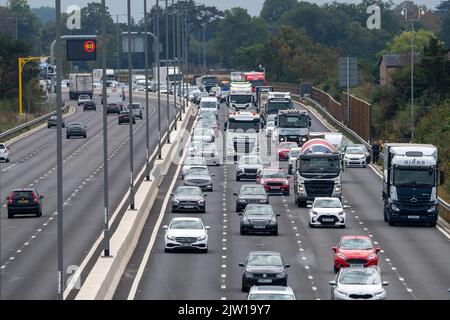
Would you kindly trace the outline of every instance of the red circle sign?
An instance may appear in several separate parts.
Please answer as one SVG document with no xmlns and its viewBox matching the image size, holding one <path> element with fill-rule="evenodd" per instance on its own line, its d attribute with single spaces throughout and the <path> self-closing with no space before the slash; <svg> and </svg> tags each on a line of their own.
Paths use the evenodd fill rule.
<svg viewBox="0 0 450 320">
<path fill-rule="evenodd" d="M 94 51 L 96 47 L 96 45 L 94 41 L 90 40 L 84 43 L 84 50 L 89 53 L 95 52 Z"/>
</svg>

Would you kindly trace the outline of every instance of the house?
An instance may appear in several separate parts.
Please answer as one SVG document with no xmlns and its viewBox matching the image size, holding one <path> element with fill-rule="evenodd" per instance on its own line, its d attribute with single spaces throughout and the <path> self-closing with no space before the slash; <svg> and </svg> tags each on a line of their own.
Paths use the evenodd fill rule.
<svg viewBox="0 0 450 320">
<path fill-rule="evenodd" d="M 392 80 L 393 74 L 399 69 L 411 63 L 411 56 L 402 54 L 383 54 L 378 63 L 380 76 L 380 85 L 384 85 L 390 83 Z M 414 59 L 415 63 L 419 63 L 421 59 L 420 58 L 420 54 L 414 54 Z"/>
</svg>

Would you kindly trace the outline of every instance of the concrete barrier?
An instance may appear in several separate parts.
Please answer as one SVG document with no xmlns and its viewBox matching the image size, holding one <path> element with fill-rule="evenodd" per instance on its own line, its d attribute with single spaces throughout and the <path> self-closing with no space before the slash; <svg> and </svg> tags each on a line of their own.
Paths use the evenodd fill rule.
<svg viewBox="0 0 450 320">
<path fill-rule="evenodd" d="M 137 244 L 143 228 L 154 203 L 159 190 L 159 187 L 173 160 L 174 155 L 180 144 L 183 146 L 186 142 L 182 139 L 184 131 L 189 123 L 194 107 L 189 105 L 182 121 L 178 121 L 177 126 L 178 130 L 172 131 L 170 139 L 175 143 L 169 144 L 165 144 L 162 148 L 162 160 L 155 160 L 152 172 L 153 172 L 151 181 L 143 181 L 135 195 L 135 206 L 137 210 L 127 210 L 124 214 L 116 230 L 112 236 L 110 242 L 110 251 L 111 257 L 107 257 L 99 256 L 96 262 L 81 288 L 75 300 L 108 300 L 112 299 L 121 277 L 134 251 Z"/>
</svg>

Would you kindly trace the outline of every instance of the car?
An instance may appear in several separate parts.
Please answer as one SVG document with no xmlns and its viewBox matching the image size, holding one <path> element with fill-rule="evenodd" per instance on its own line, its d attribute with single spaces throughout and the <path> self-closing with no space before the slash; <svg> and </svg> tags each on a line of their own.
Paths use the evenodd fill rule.
<svg viewBox="0 0 450 320">
<path fill-rule="evenodd" d="M 215 133 L 213 129 L 205 128 L 195 128 L 192 133 L 192 137 L 191 140 L 194 141 L 213 142 L 215 141 Z"/>
<path fill-rule="evenodd" d="M 290 176 L 286 176 L 283 170 L 278 168 L 264 168 L 261 173 L 257 175 L 256 182 L 264 186 L 265 190 L 270 194 L 276 193 L 277 194 L 282 194 L 289 197 L 290 191 Z"/>
<path fill-rule="evenodd" d="M 50 116 L 47 121 L 47 127 L 50 128 L 54 126 L 56 127 L 57 125 L 57 116 L 55 115 L 51 116 Z M 65 122 L 63 118 L 62 121 L 62 128 L 65 128 Z"/>
<path fill-rule="evenodd" d="M 196 98 L 197 95 L 200 94 L 201 90 L 197 89 L 192 90 L 189 94 L 188 99 L 192 102 L 194 102 Z"/>
<path fill-rule="evenodd" d="M 246 185 L 242 185 L 239 190 L 239 193 L 233 193 L 236 197 L 236 212 L 242 212 L 248 204 L 269 204 L 269 198 L 267 193 L 263 186 L 255 184 L 248 184 Z"/>
<path fill-rule="evenodd" d="M 191 168 L 186 174 L 184 181 L 184 185 L 187 186 L 195 186 L 199 187 L 204 191 L 213 191 L 213 182 L 212 177 L 214 177 L 214 174 L 212 175 L 209 174 L 208 169 L 196 167 L 195 168 Z"/>
<path fill-rule="evenodd" d="M 0 143 L 0 160 L 2 160 L 6 162 L 10 162 L 9 155 L 9 150 L 5 143 Z"/>
<path fill-rule="evenodd" d="M 83 95 L 79 95 L 78 100 L 77 99 L 78 106 L 82 105 L 87 101 L 91 101 L 91 97 L 88 95 L 81 94 Z"/>
<path fill-rule="evenodd" d="M 248 204 L 245 208 L 243 213 L 238 213 L 241 217 L 240 224 L 240 234 L 245 235 L 251 233 L 268 233 L 277 236 L 278 234 L 278 216 L 281 215 L 276 213 L 271 205 L 267 204 Z"/>
<path fill-rule="evenodd" d="M 22 188 L 13 190 L 7 198 L 7 205 L 8 219 L 12 218 L 16 215 L 34 215 L 37 217 L 42 217 L 42 200 L 45 198 L 39 194 L 35 188 Z"/>
<path fill-rule="evenodd" d="M 93 110 L 96 111 L 96 105 L 95 101 L 91 100 L 87 101 L 86 100 L 83 104 L 83 111 L 89 110 Z"/>
<path fill-rule="evenodd" d="M 290 151 L 290 149 L 299 147 L 297 143 L 295 142 L 282 142 L 278 145 L 277 150 L 278 157 L 280 161 L 284 160 L 288 160 L 288 156 Z"/>
<path fill-rule="evenodd" d="M 128 109 L 120 112 L 118 116 L 118 124 L 120 125 L 123 123 L 129 123 L 130 115 L 130 111 L 129 113 Z M 132 123 L 135 124 L 136 124 L 136 119 L 134 115 L 134 114 L 131 115 L 132 119 Z"/>
<path fill-rule="evenodd" d="M 214 137 L 215 138 L 219 136 L 219 130 L 220 126 L 218 121 L 215 119 L 199 119 L 196 124 L 196 129 L 209 129 L 213 131 Z"/>
<path fill-rule="evenodd" d="M 288 286 L 255 286 L 251 287 L 246 300 L 296 300 L 296 297 L 292 288 Z"/>
<path fill-rule="evenodd" d="M 208 253 L 208 234 L 209 226 L 205 226 L 200 218 L 192 217 L 180 217 L 178 218 L 173 218 L 168 226 L 163 226 L 165 233 L 164 237 L 165 243 L 165 252 L 171 252 L 178 249 L 183 250 L 198 250 L 204 253 Z"/>
<path fill-rule="evenodd" d="M 332 247 L 332 251 L 334 252 L 334 271 L 337 272 L 342 268 L 349 267 L 361 267 L 378 266 L 378 254 L 381 250 L 379 247 L 375 248 L 372 243 L 370 236 L 352 235 L 348 235 L 340 237 L 340 240 L 336 246 Z"/>
<path fill-rule="evenodd" d="M 244 263 L 239 263 L 239 266 L 242 267 L 242 284 L 241 288 L 243 292 L 248 292 L 252 286 L 265 285 L 287 286 L 288 275 L 286 269 L 291 266 L 288 264 L 284 264 L 281 254 L 279 252 L 271 251 L 251 251 L 248 255 Z"/>
<path fill-rule="evenodd" d="M 191 169 L 193 167 L 202 167 L 207 168 L 206 160 L 204 158 L 200 157 L 187 157 L 182 163 L 181 174 L 182 180 L 183 180 L 190 168 Z"/>
<path fill-rule="evenodd" d="M 194 211 L 198 212 L 205 213 L 206 210 L 205 199 L 206 194 L 203 193 L 200 187 L 184 186 L 179 186 L 174 193 L 171 194 L 172 202 L 172 212 L 175 213 L 182 211 Z"/>
<path fill-rule="evenodd" d="M 121 110 L 121 105 L 120 105 L 116 103 L 108 103 L 107 106 L 106 111 L 107 115 L 112 114 L 120 114 Z"/>
<path fill-rule="evenodd" d="M 364 144 L 348 144 L 343 147 L 343 151 L 345 155 L 345 151 L 350 148 L 358 148 L 363 150 L 366 157 L 366 162 L 368 165 L 371 161 L 371 158 L 370 153 L 367 148 Z"/>
<path fill-rule="evenodd" d="M 239 181 L 244 178 L 247 179 L 256 179 L 257 175 L 262 171 L 263 167 L 263 163 L 262 159 L 258 156 L 243 156 L 241 157 L 240 157 L 238 162 L 236 166 L 236 180 Z"/>
<path fill-rule="evenodd" d="M 336 226 L 341 228 L 345 228 L 346 224 L 346 213 L 343 209 L 350 208 L 347 205 L 343 206 L 339 198 L 331 197 L 316 197 L 312 205 L 308 205 L 307 207 L 310 208 L 309 213 L 309 226 L 312 228 L 318 226 Z"/>
<path fill-rule="evenodd" d="M 196 95 L 194 101 L 195 104 L 199 105 L 201 101 L 202 97 L 203 98 L 209 97 L 209 93 L 205 91 L 201 91 L 197 94 Z"/>
<path fill-rule="evenodd" d="M 202 141 L 191 141 L 188 147 L 188 152 L 189 156 L 203 157 L 205 160 L 208 166 L 213 166 L 211 165 L 220 166 L 220 161 L 219 154 L 215 143 L 211 143 Z"/>
<path fill-rule="evenodd" d="M 371 267 L 367 268 L 361 267 L 351 267 L 349 268 L 341 268 L 334 281 L 330 281 L 329 283 L 331 287 L 331 300 L 385 300 L 387 295 L 385 288 L 390 282 L 382 281 L 378 267 Z"/>
<path fill-rule="evenodd" d="M 368 154 L 367 149 L 363 146 L 356 146 L 358 147 L 352 146 L 350 146 L 345 149 L 344 160 L 345 167 L 358 166 L 366 168 L 368 163 L 367 158 Z"/>
<path fill-rule="evenodd" d="M 288 154 L 288 174 L 291 175 L 293 174 L 293 169 L 296 162 L 300 154 L 301 148 L 291 148 Z"/>
<path fill-rule="evenodd" d="M 161 94 L 173 94 L 173 92 L 171 86 L 167 87 L 168 86 L 164 84 L 160 84 L 159 90 Z"/>
<path fill-rule="evenodd" d="M 200 113 L 208 112 L 212 112 L 216 116 L 218 115 L 219 105 L 219 103 L 216 97 L 212 97 L 208 96 L 209 97 L 201 97 L 199 107 Z"/>
<path fill-rule="evenodd" d="M 87 126 L 80 122 L 72 122 L 74 123 L 69 123 L 66 128 L 66 138 L 69 139 L 73 136 L 80 136 L 84 138 L 87 138 Z"/>
<path fill-rule="evenodd" d="M 142 121 L 143 117 L 143 108 L 140 103 L 133 103 L 132 106 L 133 115 L 137 118 L 141 119 Z"/>
</svg>

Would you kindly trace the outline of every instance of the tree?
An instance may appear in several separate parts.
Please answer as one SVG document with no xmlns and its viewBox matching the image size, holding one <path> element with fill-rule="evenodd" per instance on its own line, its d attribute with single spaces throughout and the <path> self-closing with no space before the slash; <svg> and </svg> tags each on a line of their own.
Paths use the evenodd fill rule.
<svg viewBox="0 0 450 320">
<path fill-rule="evenodd" d="M 34 13 L 33 14 L 28 4 L 27 0 L 9 0 L 8 7 L 12 15 L 17 18 L 18 36 L 23 41 L 27 43 L 33 44 L 33 50 L 36 54 L 40 54 L 39 40 L 41 27 L 41 22 Z"/>
<path fill-rule="evenodd" d="M 406 31 L 395 37 L 388 45 L 387 48 L 387 52 L 391 53 L 395 53 L 404 54 L 411 52 L 412 35 L 412 31 Z M 428 30 L 420 29 L 414 33 L 415 52 L 423 53 L 424 49 L 429 45 L 431 39 L 435 39 L 436 37 L 434 33 Z"/>
<path fill-rule="evenodd" d="M 443 20 L 442 25 L 441 31 L 439 35 L 439 37 L 445 44 L 448 49 L 450 49 L 450 11 L 448 11 Z"/>
<path fill-rule="evenodd" d="M 260 17 L 264 19 L 267 23 L 272 24 L 276 23 L 281 16 L 285 13 L 293 9 L 297 5 L 297 0 L 265 0 L 260 15 Z"/>
</svg>

